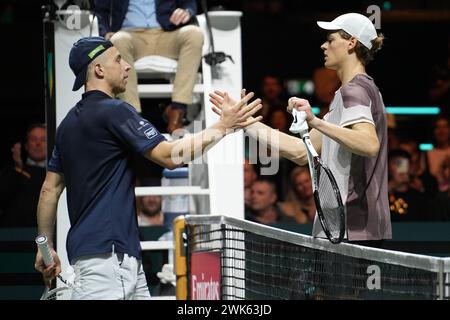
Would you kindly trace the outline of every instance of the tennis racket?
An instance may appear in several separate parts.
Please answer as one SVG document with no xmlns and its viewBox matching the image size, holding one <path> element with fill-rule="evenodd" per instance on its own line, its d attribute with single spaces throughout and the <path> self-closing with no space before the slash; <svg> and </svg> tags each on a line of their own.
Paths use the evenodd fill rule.
<svg viewBox="0 0 450 320">
<path fill-rule="evenodd" d="M 58 275 L 58 279 L 59 278 L 63 284 L 62 286 L 55 288 L 51 290 L 45 285 L 45 290 L 42 296 L 41 295 L 41 300 L 70 300 L 72 292 L 73 286 L 71 283 L 66 280 L 60 275 Z M 48 240 L 46 236 L 41 235 L 36 237 L 35 241 L 39 248 L 42 254 L 44 262 L 46 266 L 53 264 L 54 262 L 53 258 L 51 254 L 50 248 L 48 244 Z"/>
<path fill-rule="evenodd" d="M 308 125 L 306 121 L 306 112 L 302 111 L 298 111 L 294 108 L 292 112 L 294 119 L 292 124 L 289 130 L 295 134 L 300 134 L 306 148 L 310 173 L 312 181 L 312 185 L 317 213 L 322 227 L 326 236 L 330 242 L 336 244 L 341 242 L 345 234 L 346 224 L 345 211 L 339 189 L 335 179 L 331 171 L 319 156 L 312 145 L 308 131 Z"/>
</svg>

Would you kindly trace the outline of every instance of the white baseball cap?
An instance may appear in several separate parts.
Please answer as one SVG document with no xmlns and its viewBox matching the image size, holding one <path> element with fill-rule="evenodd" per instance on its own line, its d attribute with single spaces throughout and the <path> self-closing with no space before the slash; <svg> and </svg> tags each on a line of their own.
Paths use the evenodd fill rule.
<svg viewBox="0 0 450 320">
<path fill-rule="evenodd" d="M 371 41 L 378 37 L 377 32 L 373 24 L 370 19 L 363 15 L 356 13 L 348 13 L 339 16 L 332 21 L 331 22 L 317 21 L 318 26 L 323 29 L 328 30 L 343 30 L 352 36 L 356 37 L 363 45 L 369 49 L 371 49 L 372 45 Z"/>
</svg>

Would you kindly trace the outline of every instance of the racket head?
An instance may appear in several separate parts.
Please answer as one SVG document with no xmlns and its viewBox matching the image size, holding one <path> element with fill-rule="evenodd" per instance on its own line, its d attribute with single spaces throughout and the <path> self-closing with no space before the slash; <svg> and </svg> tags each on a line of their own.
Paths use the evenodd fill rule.
<svg viewBox="0 0 450 320">
<path fill-rule="evenodd" d="M 72 293 L 72 289 L 70 287 L 66 286 L 62 286 L 51 290 L 50 291 L 47 287 L 42 296 L 40 300 L 71 300 Z"/>
<path fill-rule="evenodd" d="M 314 196 L 318 217 L 326 236 L 330 242 L 337 244 L 341 242 L 345 236 L 346 224 L 345 210 L 337 183 L 331 171 L 323 162 L 319 157 L 315 157 L 314 169 L 318 180 L 318 184 L 319 188 L 314 189 Z"/>
</svg>

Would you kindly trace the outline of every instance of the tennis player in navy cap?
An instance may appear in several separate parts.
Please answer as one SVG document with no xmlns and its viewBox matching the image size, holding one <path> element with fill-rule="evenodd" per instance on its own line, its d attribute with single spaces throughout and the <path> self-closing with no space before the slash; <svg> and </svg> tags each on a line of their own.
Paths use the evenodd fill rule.
<svg viewBox="0 0 450 320">
<path fill-rule="evenodd" d="M 254 93 L 247 95 L 236 104 L 229 104 L 216 124 L 195 135 L 171 142 L 167 141 L 150 122 L 140 116 L 130 104 L 114 98 L 116 94 L 125 91 L 129 67 L 111 42 L 99 37 L 90 37 L 77 40 L 70 53 L 69 64 L 76 77 L 72 90 L 77 90 L 84 85 L 86 90 L 80 101 L 70 110 L 57 129 L 55 145 L 48 166 L 48 172 L 41 191 L 37 212 L 38 233 L 47 236 L 52 247 L 58 200 L 63 190 L 67 188 L 67 203 L 71 226 L 67 236 L 66 248 L 69 261 L 75 271 L 75 287 L 71 299 L 148 299 L 150 296 L 142 266 L 135 202 L 134 186 L 135 176 L 132 164 L 133 154 L 138 153 L 166 168 L 174 168 L 190 161 L 196 156 L 201 155 L 207 146 L 217 142 L 233 129 L 239 129 L 261 119 L 250 118 L 261 108 L 260 99 L 249 102 Z M 45 268 L 41 253 L 38 249 L 34 268 L 43 273 L 44 281 L 48 287 L 52 279 L 61 272 L 60 261 L 56 253 L 52 248 L 55 263 Z"/>
</svg>

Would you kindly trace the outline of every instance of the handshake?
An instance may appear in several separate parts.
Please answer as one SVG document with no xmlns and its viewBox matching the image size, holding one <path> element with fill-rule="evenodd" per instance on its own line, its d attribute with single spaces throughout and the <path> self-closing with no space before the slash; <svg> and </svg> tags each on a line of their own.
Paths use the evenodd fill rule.
<svg viewBox="0 0 450 320">
<path fill-rule="evenodd" d="M 219 123 L 221 123 L 225 129 L 241 129 L 259 121 L 262 120 L 262 116 L 252 117 L 262 108 L 261 99 L 256 99 L 252 102 L 248 103 L 254 96 L 253 92 L 246 94 L 245 88 L 241 92 L 241 100 L 237 101 L 230 97 L 227 92 L 219 91 L 217 90 L 209 94 L 210 101 L 213 105 L 212 110 L 221 117 Z"/>
<path fill-rule="evenodd" d="M 225 92 L 217 90 L 209 94 L 209 100 L 213 105 L 212 110 L 222 118 L 234 110 L 239 109 L 240 117 L 234 128 L 243 128 L 261 120 L 263 116 L 253 117 L 262 107 L 260 98 L 255 100 L 250 104 L 248 106 L 247 103 L 254 95 L 253 91 L 246 95 L 246 89 L 241 89 L 241 100 L 237 102 Z M 292 113 L 294 120 L 289 130 L 293 133 L 301 135 L 308 132 L 308 123 L 315 118 L 310 105 L 307 100 L 295 97 L 289 98 L 289 104 L 287 108 L 288 112 Z"/>
</svg>

